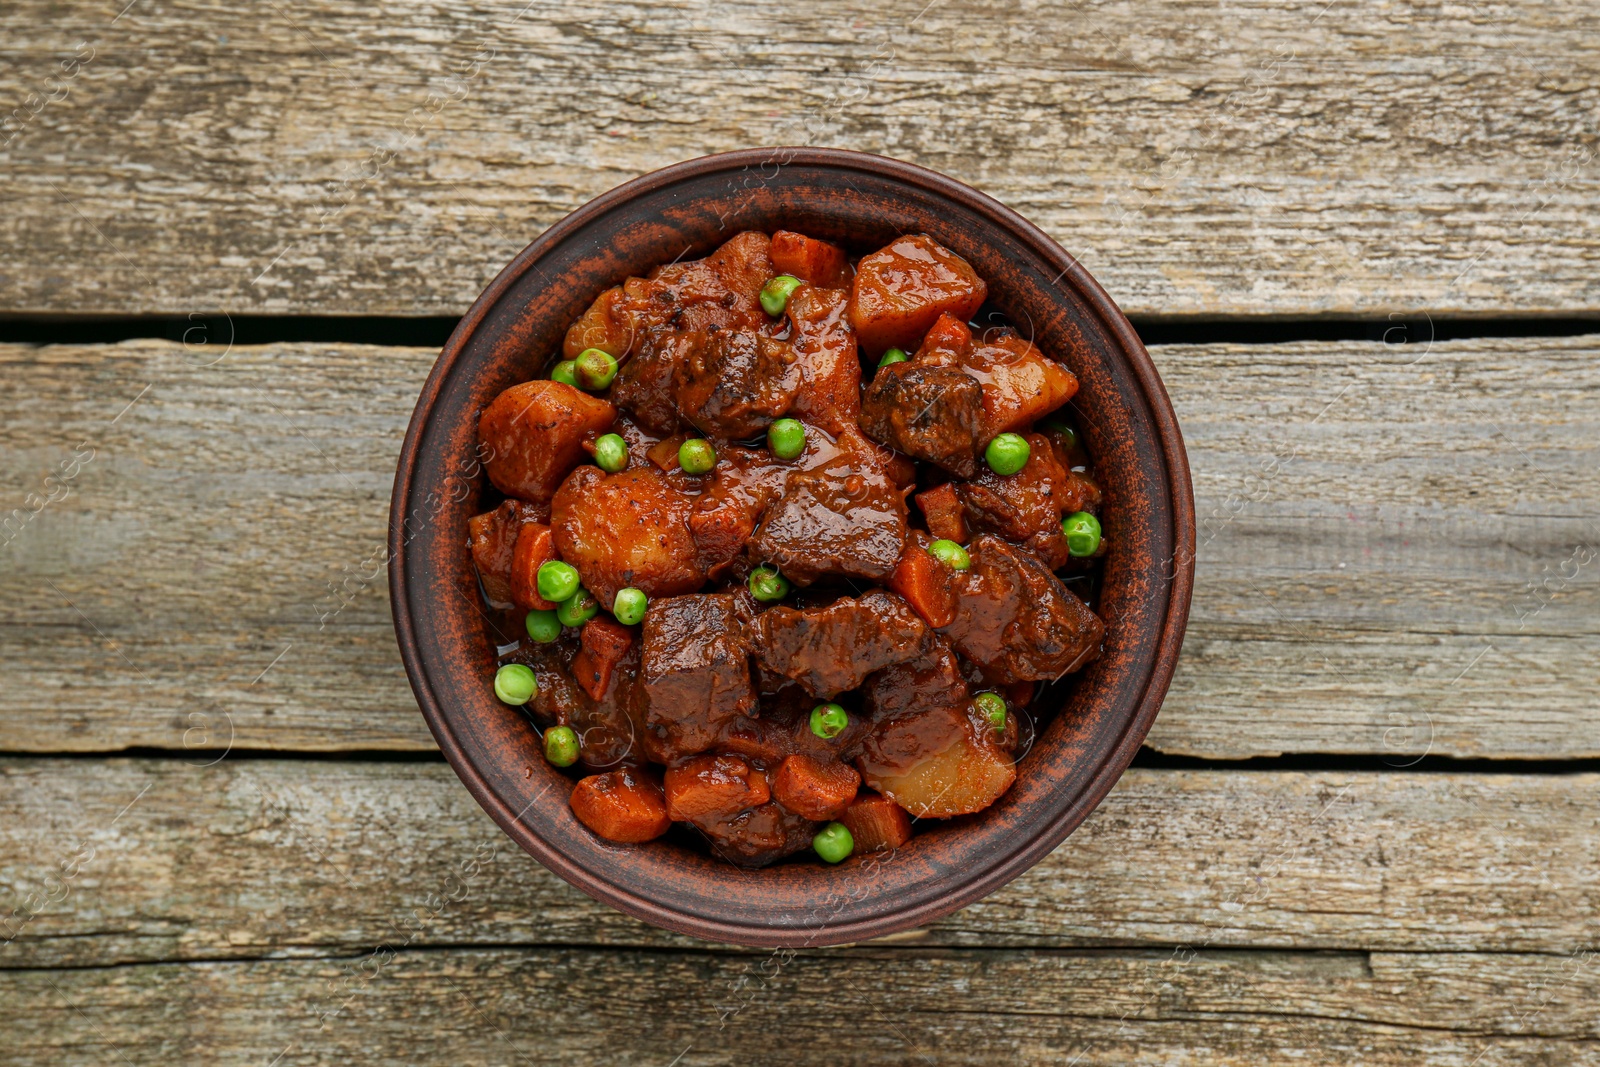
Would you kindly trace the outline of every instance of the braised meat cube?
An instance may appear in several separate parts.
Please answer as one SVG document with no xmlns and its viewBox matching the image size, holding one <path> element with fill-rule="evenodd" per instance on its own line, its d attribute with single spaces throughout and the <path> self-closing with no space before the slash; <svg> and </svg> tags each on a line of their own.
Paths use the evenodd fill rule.
<svg viewBox="0 0 1600 1067">
<path fill-rule="evenodd" d="M 493 606 L 506 607 L 512 604 L 512 568 L 516 542 L 524 525 L 538 522 L 539 508 L 517 500 L 506 500 L 494 509 L 468 519 L 469 545 L 485 594 Z"/>
<path fill-rule="evenodd" d="M 875 724 L 937 710 L 964 715 L 970 700 L 970 689 L 950 646 L 940 635 L 933 634 L 917 655 L 873 673 L 862 687 L 863 706 L 869 719 Z M 896 767 L 895 761 L 885 760 L 884 767 Z"/>
<path fill-rule="evenodd" d="M 769 239 L 762 233 L 746 232 L 735 236 L 705 259 L 668 264 L 651 271 L 647 278 L 630 278 L 622 285 L 627 306 L 635 314 L 638 327 L 667 326 L 675 330 L 710 332 L 719 329 L 755 329 L 767 321 L 758 301 L 760 289 L 774 273 L 767 251 Z"/>
<path fill-rule="evenodd" d="M 633 467 L 609 476 L 592 465 L 573 470 L 553 500 L 552 523 L 555 545 L 562 559 L 577 569 L 584 584 L 604 606 L 612 604 L 618 590 L 636 586 L 652 598 L 687 593 L 700 588 L 705 579 L 688 523 L 695 498 L 673 486 L 667 476 L 649 466 Z"/>
<path fill-rule="evenodd" d="M 778 273 L 798 278 L 814 286 L 822 288 L 844 289 L 850 285 L 851 273 L 846 252 L 836 245 L 789 231 L 779 230 L 771 238 L 769 253 L 774 270 Z"/>
<path fill-rule="evenodd" d="M 904 236 L 859 261 L 851 292 L 850 319 L 864 350 L 875 355 L 890 347 L 913 348 L 941 315 L 947 313 L 963 320 L 970 319 L 984 302 L 988 289 L 966 261 L 924 234 Z"/>
<path fill-rule="evenodd" d="M 479 440 L 492 451 L 485 468 L 492 483 L 505 495 L 536 503 L 548 503 L 568 472 L 585 457 L 582 443 L 609 430 L 617 414 L 612 404 L 557 381 L 539 380 L 516 385 L 500 393 L 483 412 L 479 421 Z"/>
<path fill-rule="evenodd" d="M 829 698 L 859 685 L 873 671 L 919 656 L 931 633 L 926 624 L 900 597 L 876 589 L 857 599 L 844 597 L 826 607 L 798 609 L 780 605 L 764 611 L 754 619 L 756 656 L 765 668 L 792 680 L 814 696 Z"/>
<path fill-rule="evenodd" d="M 933 365 L 912 360 L 881 367 L 863 392 L 860 426 L 869 437 L 911 457 L 931 462 L 958 476 L 970 479 L 976 472 L 983 428 L 983 391 L 978 381 L 959 368 Z"/>
<path fill-rule="evenodd" d="M 704 752 L 716 743 L 719 731 L 737 717 L 751 714 L 758 704 L 749 669 L 749 650 L 734 594 L 707 594 L 675 597 L 652 602 L 643 622 L 641 681 L 644 725 L 654 734 L 658 750 L 674 757 Z"/>
<path fill-rule="evenodd" d="M 740 306 L 758 309 L 760 292 L 765 285 L 778 271 L 770 257 L 771 239 L 761 231 L 744 231 L 731 238 L 711 254 L 705 262 L 735 296 Z"/>
<path fill-rule="evenodd" d="M 1000 684 L 1037 680 L 1052 680 L 1078 669 L 1099 655 L 1105 625 L 1036 556 L 991 534 L 982 534 L 970 545 L 971 567 L 960 590 L 956 619 L 942 631 L 956 650 Z"/>
<path fill-rule="evenodd" d="M 575 680 L 595 701 L 602 701 L 608 693 L 615 671 L 634 646 L 634 632 L 629 628 L 604 615 L 589 619 L 582 627 L 579 652 L 572 662 L 571 670 Z"/>
<path fill-rule="evenodd" d="M 999 433 L 1019 431 L 1071 400 L 1078 390 L 1077 378 L 1062 365 L 1046 357 L 1028 341 L 1009 330 L 987 331 L 981 340 L 976 341 L 963 361 L 966 371 L 979 382 L 983 390 L 983 429 L 981 437 L 985 444 Z"/>
<path fill-rule="evenodd" d="M 720 580 L 740 570 L 746 547 L 769 502 L 778 496 L 791 469 L 789 465 L 776 461 L 767 451 L 728 446 L 719 451 L 719 460 L 689 519 L 689 526 L 700 554 L 701 565 L 712 581 Z"/>
<path fill-rule="evenodd" d="M 748 330 L 723 330 L 707 335 L 702 343 L 689 346 L 673 364 L 673 385 L 680 418 L 711 438 L 746 439 L 763 432 L 770 423 L 788 412 L 801 382 L 793 348 L 788 343 Z"/>
<path fill-rule="evenodd" d="M 620 409 L 631 415 L 644 429 L 661 436 L 671 435 L 679 429 L 680 420 L 672 389 L 674 369 L 687 352 L 704 342 L 704 335 L 691 332 L 678 332 L 658 327 L 644 331 L 631 358 L 620 367 L 611 387 L 610 399 Z"/>
<path fill-rule="evenodd" d="M 1041 434 L 1027 434 L 1030 456 L 1021 470 L 1011 476 L 1000 476 L 985 465 L 971 482 L 952 483 L 954 492 L 964 507 L 969 525 L 976 531 L 993 533 L 1027 547 L 1053 571 L 1065 565 L 1071 556 L 1061 526 L 1062 515 L 1080 509 L 1072 506 L 1080 494 L 1069 492 L 1076 487 L 1069 472 L 1062 468 L 1048 440 Z"/>
<path fill-rule="evenodd" d="M 786 312 L 794 328 L 790 339 L 799 372 L 799 383 L 788 414 L 818 426 L 835 435 L 854 425 L 860 413 L 861 370 L 856 339 L 847 319 L 847 297 L 843 290 L 805 285 L 794 291 L 789 298 Z"/>
<path fill-rule="evenodd" d="M 907 533 L 907 510 L 902 490 L 883 471 L 861 463 L 849 462 L 790 474 L 778 499 L 769 505 L 751 541 L 749 555 L 753 561 L 776 565 L 787 578 L 803 587 L 830 573 L 879 581 L 890 575 L 898 564 Z"/>
<path fill-rule="evenodd" d="M 789 811 L 777 803 L 769 802 L 730 817 L 710 818 L 694 824 L 707 838 L 715 855 L 740 866 L 754 868 L 764 866 L 808 848 L 819 826 L 803 816 Z"/>
</svg>

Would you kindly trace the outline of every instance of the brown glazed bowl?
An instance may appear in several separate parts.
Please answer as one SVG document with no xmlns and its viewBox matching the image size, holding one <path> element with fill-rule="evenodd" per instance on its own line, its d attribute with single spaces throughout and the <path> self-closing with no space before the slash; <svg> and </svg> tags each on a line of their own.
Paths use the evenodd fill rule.
<svg viewBox="0 0 1600 1067">
<path fill-rule="evenodd" d="M 471 793 L 508 835 L 545 866 L 592 897 L 657 926 L 713 940 L 768 947 L 820 946 L 859 941 L 930 922 L 984 896 L 1022 873 L 1063 841 L 1111 789 L 1145 738 L 1170 683 L 1185 629 L 1193 576 L 1194 515 L 1189 471 L 1176 417 L 1151 360 L 1125 316 L 1076 260 L 1037 228 L 986 195 L 938 174 L 895 160 L 847 151 L 798 148 L 748 150 L 690 160 L 638 178 L 595 199 L 545 232 L 505 268 L 460 321 L 422 391 L 399 457 L 389 526 L 390 584 L 398 642 L 413 689 L 438 744 Z M 602 290 L 665 262 L 704 255 L 740 230 L 791 228 L 866 253 L 907 232 L 925 232 L 968 260 L 989 285 L 991 305 L 1075 371 L 1082 386 L 1072 405 L 1104 490 L 1108 545 L 1098 609 L 1108 626 L 1103 655 L 1084 671 L 1048 689 L 1037 706 L 1047 720 L 1008 794 L 984 813 L 944 822 L 923 821 L 909 846 L 893 853 L 852 857 L 834 868 L 812 861 L 746 871 L 666 838 L 641 846 L 614 846 L 587 831 L 568 808 L 572 780 L 544 762 L 537 734 L 520 710 L 499 703 L 491 690 L 497 655 L 483 625 L 466 530 L 485 483 L 475 455 L 479 411 L 506 387 L 539 376 L 570 325 Z"/>
</svg>

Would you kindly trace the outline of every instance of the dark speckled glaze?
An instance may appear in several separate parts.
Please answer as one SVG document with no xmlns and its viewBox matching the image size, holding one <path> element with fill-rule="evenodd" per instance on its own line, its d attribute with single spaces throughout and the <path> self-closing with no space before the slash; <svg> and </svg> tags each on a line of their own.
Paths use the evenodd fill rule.
<svg viewBox="0 0 1600 1067">
<path fill-rule="evenodd" d="M 976 900 L 1022 873 L 1065 839 L 1116 783 L 1150 728 L 1172 677 L 1186 623 L 1193 577 L 1194 514 L 1188 467 L 1176 418 L 1148 354 L 1123 314 L 1073 257 L 1031 224 L 987 196 L 941 175 L 887 158 L 841 150 L 754 149 L 697 159 L 656 171 L 606 193 L 553 226 L 504 269 L 461 320 L 422 391 L 399 458 L 390 521 L 390 586 L 399 646 L 417 699 L 441 749 L 478 802 L 529 854 L 584 892 L 647 922 L 700 937 L 755 946 L 819 946 L 865 940 L 928 922 Z M 598 839 L 577 822 L 566 803 L 572 782 L 542 761 L 529 723 L 491 693 L 496 653 L 483 636 L 475 577 L 466 547 L 466 519 L 477 510 L 483 479 L 474 460 L 478 412 L 502 389 L 537 375 L 574 320 L 603 289 L 666 261 L 702 256 L 739 230 L 789 228 L 869 252 L 902 233 L 926 232 L 967 259 L 990 286 L 990 302 L 1050 354 L 1067 360 L 1082 384 L 1072 406 L 1106 491 L 1105 524 L 1110 543 L 1098 609 L 1108 625 L 1105 652 L 1089 669 L 1046 692 L 1042 704 L 1061 708 L 1024 759 L 1014 788 L 985 813 L 939 823 L 922 823 L 914 840 L 898 853 L 853 857 L 835 868 L 808 861 L 746 871 L 664 839 L 642 846 L 617 846 Z"/>
</svg>

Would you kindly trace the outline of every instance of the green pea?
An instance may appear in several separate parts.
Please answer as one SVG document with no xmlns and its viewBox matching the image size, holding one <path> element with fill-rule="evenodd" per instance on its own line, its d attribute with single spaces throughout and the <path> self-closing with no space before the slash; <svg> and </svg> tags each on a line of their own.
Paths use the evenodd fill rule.
<svg viewBox="0 0 1600 1067">
<path fill-rule="evenodd" d="M 1027 464 L 1031 451 L 1030 445 L 1026 439 L 1016 433 L 1002 433 L 991 441 L 985 451 L 985 457 L 989 466 L 996 474 L 1007 476 L 1017 473 Z"/>
<path fill-rule="evenodd" d="M 748 587 L 753 597 L 758 601 L 767 602 L 781 600 L 790 591 L 790 583 L 774 568 L 767 566 L 759 566 L 751 572 L 748 582 Z"/>
<path fill-rule="evenodd" d="M 621 471 L 628 465 L 629 459 L 626 441 L 618 434 L 607 434 L 602 436 L 595 442 L 594 459 L 597 465 L 606 472 L 613 473 Z"/>
<path fill-rule="evenodd" d="M 1007 708 L 1005 699 L 999 694 L 995 692 L 985 692 L 977 694 L 974 698 L 974 703 L 996 731 L 1003 730 L 1006 724 Z"/>
<path fill-rule="evenodd" d="M 1102 531 L 1101 525 L 1095 516 L 1086 512 L 1076 512 L 1062 521 L 1062 530 L 1068 544 L 1069 552 L 1073 557 L 1086 557 L 1094 555 L 1101 545 Z"/>
<path fill-rule="evenodd" d="M 849 725 L 849 715 L 839 704 L 831 702 L 817 705 L 810 714 L 810 728 L 813 734 L 822 739 L 830 740 L 844 731 Z"/>
<path fill-rule="evenodd" d="M 616 359 L 602 349 L 590 348 L 580 353 L 574 363 L 574 373 L 577 385 L 581 388 L 591 392 L 603 390 L 609 386 L 617 373 L 618 365 Z"/>
<path fill-rule="evenodd" d="M 635 625 L 643 621 L 648 605 L 647 595 L 641 590 L 635 587 L 628 587 L 619 591 L 614 598 L 612 613 L 618 622 L 627 625 Z"/>
<path fill-rule="evenodd" d="M 559 638 L 562 627 L 554 610 L 534 610 L 528 612 L 525 619 L 525 627 L 530 638 L 539 643 L 551 643 Z"/>
<path fill-rule="evenodd" d="M 891 364 L 907 361 L 909 357 L 905 351 L 899 348 L 891 347 L 882 356 L 878 364 L 878 368 L 880 369 Z"/>
<path fill-rule="evenodd" d="M 692 437 L 681 444 L 679 450 L 679 461 L 682 469 L 691 474 L 702 474 L 710 471 L 715 466 L 717 458 L 714 448 L 707 440 Z"/>
<path fill-rule="evenodd" d="M 1043 428 L 1047 431 L 1055 433 L 1060 439 L 1064 447 L 1069 450 L 1075 447 L 1077 443 L 1077 432 L 1072 426 L 1062 421 L 1053 419 L 1043 423 Z"/>
<path fill-rule="evenodd" d="M 786 418 L 777 420 L 769 427 L 767 438 L 770 451 L 779 458 L 787 460 L 796 458 L 803 452 L 806 442 L 806 427 L 798 420 Z"/>
<path fill-rule="evenodd" d="M 556 611 L 557 618 L 564 626 L 577 627 L 597 615 L 600 610 L 599 602 L 591 592 L 580 585 L 576 592 L 569 598 L 561 602 Z"/>
<path fill-rule="evenodd" d="M 928 551 L 943 563 L 956 571 L 967 571 L 970 567 L 970 555 L 961 545 L 954 541 L 946 539 L 941 539 L 933 541 L 928 547 Z"/>
<path fill-rule="evenodd" d="M 578 384 L 575 372 L 575 362 L 570 360 L 564 360 L 556 364 L 550 375 L 551 380 L 577 388 Z"/>
<path fill-rule="evenodd" d="M 836 864 L 843 861 L 853 853 L 854 847 L 853 835 L 844 824 L 837 822 L 830 822 L 814 836 L 812 846 L 819 857 L 829 864 Z"/>
<path fill-rule="evenodd" d="M 579 756 L 580 746 L 578 736 L 569 726 L 555 726 L 545 730 L 544 741 L 544 751 L 547 761 L 556 767 L 567 767 L 576 762 Z"/>
<path fill-rule="evenodd" d="M 498 669 L 494 682 L 495 693 L 500 700 L 511 705 L 523 705 L 532 699 L 537 692 L 537 682 L 533 671 L 524 664 L 505 664 Z"/>
<path fill-rule="evenodd" d="M 800 279 L 786 275 L 780 275 L 767 282 L 760 294 L 760 302 L 765 312 L 770 316 L 777 317 L 784 313 L 790 294 L 803 283 Z"/>
<path fill-rule="evenodd" d="M 580 585 L 580 577 L 575 568 L 565 562 L 550 560 L 540 565 L 536 575 L 536 586 L 539 596 L 546 601 L 559 603 L 568 599 L 577 591 Z"/>
</svg>

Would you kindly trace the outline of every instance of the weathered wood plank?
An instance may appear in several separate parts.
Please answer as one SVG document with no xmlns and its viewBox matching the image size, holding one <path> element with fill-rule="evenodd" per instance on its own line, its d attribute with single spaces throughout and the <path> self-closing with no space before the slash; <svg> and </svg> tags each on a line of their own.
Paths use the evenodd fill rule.
<svg viewBox="0 0 1600 1067">
<path fill-rule="evenodd" d="M 1355 5 L 1268 0 L 1137 5 L 1091 0 L 1058 10 L 977 0 L 900 0 L 868 10 L 836 0 L 801 5 L 566 2 L 517 8 L 460 0 L 427 5 L 320 0 L 262 10 L 201 0 L 113 5 L 25 0 L 0 13 L 0 98 L 17 108 L 0 136 L 8 209 L 0 219 L 0 310 L 186 313 L 211 308 L 319 313 L 459 313 L 515 251 L 572 208 L 626 179 L 676 160 L 748 145 L 807 142 L 882 152 L 937 168 L 991 192 L 1059 237 L 1129 310 L 1147 314 L 1344 313 L 1423 308 L 1458 313 L 1600 312 L 1595 213 L 1596 10 L 1584 2 Z"/>
<path fill-rule="evenodd" d="M 320 955 L 357 955 L 378 946 L 701 945 L 645 926 L 571 890 L 507 841 L 444 764 L 245 760 L 200 767 L 171 760 L 59 760 L 32 758 L 0 760 L 0 936 L 0 967 L 101 966 L 114 963 Z M 1566 953 L 1594 945 L 1600 932 L 1599 776 L 1190 772 L 1133 770 L 1076 834 L 1039 866 L 987 899 L 900 941 L 923 946 L 1276 948 L 1314 950 Z"/>
<path fill-rule="evenodd" d="M 1242 1065 L 1293 1062 L 1419 1065 L 1600 1064 L 1600 974 L 1592 956 L 1254 953 L 1076 953 L 862 950 L 770 956 L 565 949 L 390 952 L 361 959 L 185 964 L 63 971 L 0 971 L 10 1063 L 142 1062 L 271 1063 L 345 1062 L 699 1065 L 795 1064 L 1192 1063 Z"/>
<path fill-rule="evenodd" d="M 1160 347 L 1155 353 L 1187 434 L 1201 526 L 1194 610 L 1178 677 L 1149 743 L 1166 751 L 1227 758 L 1295 751 L 1377 753 L 1404 765 L 1423 754 L 1536 758 L 1600 756 L 1600 684 L 1590 667 L 1600 646 L 1595 517 L 1600 513 L 1600 351 L 1594 337 L 1453 342 L 1426 350 L 1360 343 Z M 0 540 L 0 627 L 9 653 L 0 667 L 0 734 L 11 751 L 107 750 L 126 746 L 339 749 L 433 747 L 398 666 L 380 566 L 393 457 L 433 353 L 410 349 L 288 344 L 236 349 L 208 367 L 215 354 L 161 341 L 98 347 L 0 347 L 0 366 L 23 386 L 0 399 L 0 493 L 24 510 Z M 41 498 L 88 448 L 65 497 L 27 518 L 27 493 Z"/>
</svg>

